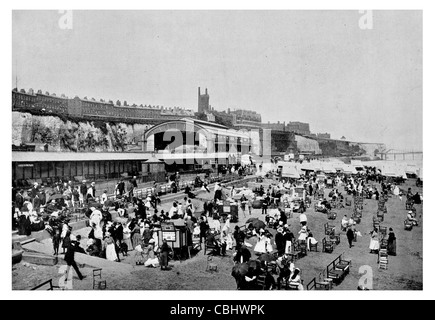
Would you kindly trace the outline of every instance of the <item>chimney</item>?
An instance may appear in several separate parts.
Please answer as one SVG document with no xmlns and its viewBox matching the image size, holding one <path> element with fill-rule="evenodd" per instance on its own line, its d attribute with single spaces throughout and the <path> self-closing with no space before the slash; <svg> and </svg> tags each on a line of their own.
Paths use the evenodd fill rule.
<svg viewBox="0 0 435 320">
<path fill-rule="evenodd" d="M 207 89 L 206 87 L 205 91 L 205 95 L 207 95 L 208 94 Z"/>
<path fill-rule="evenodd" d="M 200 96 L 200 87 L 198 87 L 198 96 Z"/>
</svg>

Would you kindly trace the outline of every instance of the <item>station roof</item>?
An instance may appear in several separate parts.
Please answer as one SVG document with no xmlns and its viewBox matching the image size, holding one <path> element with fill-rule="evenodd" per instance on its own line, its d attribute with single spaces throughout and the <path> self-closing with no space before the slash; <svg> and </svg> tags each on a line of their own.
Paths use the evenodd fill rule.
<svg viewBox="0 0 435 320">
<path fill-rule="evenodd" d="M 12 162 L 39 162 L 62 161 L 102 161 L 143 160 L 147 160 L 152 158 L 152 154 L 148 153 L 104 152 L 36 152 L 12 152 Z"/>
</svg>

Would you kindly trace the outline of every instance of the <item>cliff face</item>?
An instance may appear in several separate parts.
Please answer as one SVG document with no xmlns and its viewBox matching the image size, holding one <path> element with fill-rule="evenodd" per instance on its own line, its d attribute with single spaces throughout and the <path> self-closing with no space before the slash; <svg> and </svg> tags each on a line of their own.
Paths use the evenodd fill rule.
<svg viewBox="0 0 435 320">
<path fill-rule="evenodd" d="M 50 151 L 69 152 L 85 151 L 90 152 L 94 151 L 99 152 L 124 151 L 132 148 L 137 149 L 141 149 L 143 134 L 152 125 L 144 124 L 109 123 L 97 121 L 84 121 L 76 122 L 66 121 L 54 116 L 42 116 L 32 115 L 28 113 L 12 112 L 12 118 L 13 123 L 12 130 L 12 144 L 17 145 L 25 144 L 48 145 Z"/>
</svg>

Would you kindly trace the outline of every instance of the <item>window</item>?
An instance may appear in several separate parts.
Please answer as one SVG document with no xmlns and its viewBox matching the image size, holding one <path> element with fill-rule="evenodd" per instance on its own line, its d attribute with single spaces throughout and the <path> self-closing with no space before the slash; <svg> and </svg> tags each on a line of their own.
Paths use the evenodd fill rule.
<svg viewBox="0 0 435 320">
<path fill-rule="evenodd" d="M 47 163 L 48 165 L 48 177 L 55 177 L 55 163 L 53 162 L 49 162 Z"/>
<path fill-rule="evenodd" d="M 33 177 L 36 178 L 34 179 L 41 178 L 41 167 L 39 162 L 35 162 L 33 168 Z"/>
<path fill-rule="evenodd" d="M 24 167 L 22 167 L 18 164 L 17 166 L 16 164 L 16 179 L 24 179 Z"/>
<path fill-rule="evenodd" d="M 76 171 L 77 175 L 78 176 L 82 176 L 83 174 L 83 163 L 81 162 L 77 162 L 76 165 L 77 173 Z"/>
<path fill-rule="evenodd" d="M 77 175 L 77 163 L 75 162 L 71 162 L 70 165 L 70 173 L 71 177 L 73 177 Z"/>
<path fill-rule="evenodd" d="M 64 163 L 62 162 L 56 162 L 55 165 L 55 176 L 60 177 L 64 176 L 64 169 L 63 171 Z"/>
</svg>

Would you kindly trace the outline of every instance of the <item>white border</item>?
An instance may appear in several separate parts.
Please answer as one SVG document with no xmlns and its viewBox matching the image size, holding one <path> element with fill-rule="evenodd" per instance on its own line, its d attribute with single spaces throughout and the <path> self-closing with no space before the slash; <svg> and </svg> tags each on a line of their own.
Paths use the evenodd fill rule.
<svg viewBox="0 0 435 320">
<path fill-rule="evenodd" d="M 352 9 L 397 10 L 401 9 L 414 10 L 424 9 L 424 54 L 426 58 L 424 62 L 424 102 L 424 155 L 426 164 L 432 163 L 432 149 L 430 145 L 433 124 L 431 120 L 433 115 L 431 108 L 434 104 L 433 95 L 433 61 L 430 57 L 435 57 L 433 42 L 434 18 L 431 11 L 431 6 L 422 1 L 335 1 L 300 1 L 289 4 L 285 1 L 262 1 L 238 2 L 225 0 L 209 2 L 201 1 L 155 1 L 145 4 L 139 1 L 106 1 L 104 7 L 99 2 L 91 3 L 87 0 L 65 1 L 61 3 L 52 1 L 11 1 L 6 4 L 2 3 L 1 17 L 2 47 L 2 58 L 1 99 L 4 110 L 1 119 L 1 128 L 6 128 L 2 135 L 2 151 L 7 150 L 2 158 L 3 175 L 7 179 L 2 185 L 2 194 L 6 203 L 1 233 L 5 238 L 0 242 L 4 253 L 3 258 L 9 261 L 1 264 L 2 271 L 0 279 L 1 299 L 113 299 L 120 300 L 127 299 L 186 300 L 237 299 L 283 300 L 318 299 L 430 299 L 433 292 L 434 277 L 430 269 L 433 265 L 432 246 L 433 241 L 430 236 L 424 236 L 424 291 L 390 291 L 386 292 L 372 291 L 365 292 L 359 291 L 300 292 L 285 292 L 281 291 L 269 292 L 207 291 L 123 291 L 121 295 L 119 291 L 94 292 L 88 291 L 62 292 L 54 294 L 47 292 L 11 291 L 11 284 L 10 233 L 9 201 L 10 197 L 11 157 L 10 145 L 11 119 L 10 105 L 11 97 L 12 27 L 11 10 L 22 9 L 117 9 L 149 10 L 168 9 L 176 10 L 203 9 L 260 10 L 293 10 L 308 9 L 312 10 L 323 9 Z M 428 183 L 426 178 L 425 192 L 427 201 L 432 192 L 432 188 Z M 432 221 L 431 214 L 427 210 L 425 222 L 426 230 Z M 426 177 L 432 177 L 432 168 L 425 166 Z"/>
</svg>

